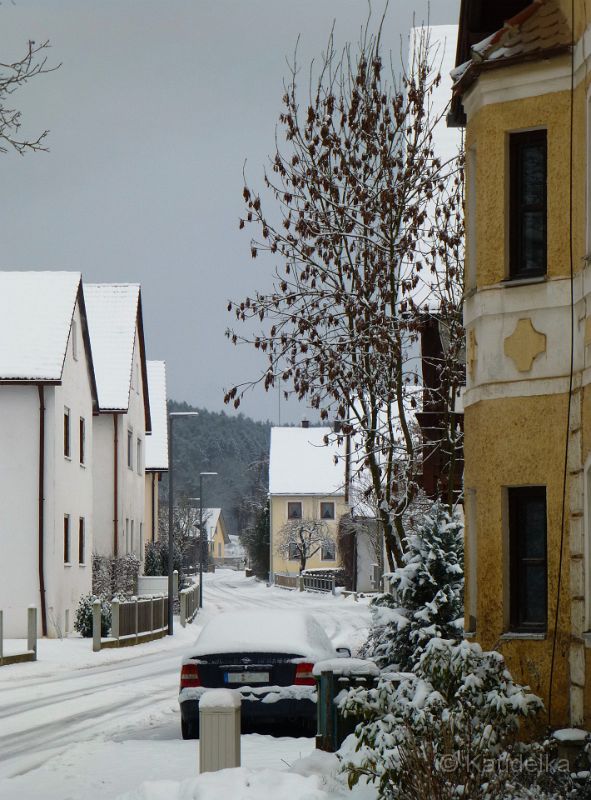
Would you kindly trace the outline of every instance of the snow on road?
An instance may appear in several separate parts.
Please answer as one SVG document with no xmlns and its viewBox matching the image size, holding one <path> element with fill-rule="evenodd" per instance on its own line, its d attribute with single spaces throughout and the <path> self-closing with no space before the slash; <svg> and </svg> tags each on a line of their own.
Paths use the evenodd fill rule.
<svg viewBox="0 0 591 800">
<path fill-rule="evenodd" d="M 134 789 L 143 781 L 188 779 L 197 775 L 197 742 L 181 741 L 177 697 L 180 660 L 204 623 L 223 611 L 254 608 L 307 610 L 317 618 L 335 644 L 348 646 L 355 650 L 365 639 L 370 618 L 366 602 L 336 596 L 294 592 L 271 587 L 226 569 L 206 576 L 203 611 L 188 629 L 175 628 L 175 636 L 133 648 L 92 653 L 91 641 L 78 638 L 39 641 L 39 661 L 0 668 L 0 799 L 5 800 L 32 800 L 41 796 L 46 800 L 109 800 Z M 313 750 L 313 739 L 281 738 L 253 734 L 243 736 L 243 762 L 244 767 L 281 769 Z"/>
</svg>

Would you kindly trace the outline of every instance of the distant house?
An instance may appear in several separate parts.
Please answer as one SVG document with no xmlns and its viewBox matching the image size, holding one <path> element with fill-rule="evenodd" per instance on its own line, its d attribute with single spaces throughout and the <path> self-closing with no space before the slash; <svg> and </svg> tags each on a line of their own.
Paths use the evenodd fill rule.
<svg viewBox="0 0 591 800">
<path fill-rule="evenodd" d="M 145 496 L 146 483 L 145 472 L 146 434 L 151 431 L 151 422 L 142 316 L 140 286 L 135 284 L 87 284 L 85 288 L 86 308 L 97 384 L 99 412 L 94 425 L 94 495 L 95 499 L 94 550 L 100 555 L 119 556 L 131 552 L 143 559 Z"/>
<path fill-rule="evenodd" d="M 99 408 L 81 277 L 79 272 L 0 272 L 0 484 L 3 492 L 0 507 L 0 606 L 4 613 L 4 636 L 17 637 L 26 634 L 26 607 L 34 604 L 39 610 L 39 633 L 54 637 L 71 631 L 74 612 L 81 595 L 91 590 L 93 535 L 93 415 Z"/>
<path fill-rule="evenodd" d="M 159 538 L 158 524 L 159 514 L 159 484 L 162 474 L 168 472 L 168 440 L 167 417 L 166 369 L 164 361 L 147 361 L 147 367 L 148 389 L 149 393 L 152 428 L 151 434 L 146 437 L 145 460 L 145 509 L 144 514 L 145 540 L 153 542 Z"/>
<path fill-rule="evenodd" d="M 230 544 L 230 538 L 227 532 L 224 516 L 221 508 L 207 508 L 203 510 L 205 535 L 207 539 L 210 559 L 223 559 L 225 556 L 225 547 Z"/>
<path fill-rule="evenodd" d="M 332 431 L 327 427 L 275 427 L 271 429 L 269 476 L 271 546 L 271 573 L 299 574 L 299 561 L 294 552 L 293 557 L 284 558 L 277 552 L 282 530 L 290 520 L 305 519 L 324 521 L 334 543 L 323 548 L 308 561 L 306 568 L 333 567 L 338 566 L 337 535 L 339 519 L 349 511 L 346 498 L 344 454 L 336 444 L 324 445 L 324 437 Z"/>
</svg>

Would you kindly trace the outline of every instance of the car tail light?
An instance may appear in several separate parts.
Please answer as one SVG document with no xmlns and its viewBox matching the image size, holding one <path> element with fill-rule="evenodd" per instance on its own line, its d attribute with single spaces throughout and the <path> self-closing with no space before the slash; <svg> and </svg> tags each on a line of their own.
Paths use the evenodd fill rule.
<svg viewBox="0 0 591 800">
<path fill-rule="evenodd" d="M 307 662 L 297 663 L 296 670 L 295 685 L 315 685 L 316 682 L 313 675 L 314 664 Z"/>
<path fill-rule="evenodd" d="M 201 682 L 197 665 L 193 664 L 184 664 L 182 666 L 180 680 L 180 689 L 197 687 L 201 686 Z"/>
</svg>

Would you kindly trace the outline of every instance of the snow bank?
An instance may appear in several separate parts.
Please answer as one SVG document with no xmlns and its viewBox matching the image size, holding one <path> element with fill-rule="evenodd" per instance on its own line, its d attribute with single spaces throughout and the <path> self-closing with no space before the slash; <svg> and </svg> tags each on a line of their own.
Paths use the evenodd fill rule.
<svg viewBox="0 0 591 800">
<path fill-rule="evenodd" d="M 336 675 L 343 676 L 347 675 L 358 676 L 378 676 L 380 672 L 377 666 L 374 662 L 362 659 L 354 658 L 337 658 L 320 661 L 315 664 L 313 671 L 314 677 L 319 677 L 322 672 L 331 672 Z"/>
<path fill-rule="evenodd" d="M 276 686 L 278 685 L 253 687 L 245 685 L 226 691 L 230 691 L 246 701 L 260 701 L 264 703 L 272 703 L 282 700 L 310 700 L 315 703 L 317 699 L 316 687 L 304 685 Z M 205 694 L 211 691 L 205 687 L 183 688 L 179 693 L 179 702 L 198 699 L 201 703 Z"/>
<path fill-rule="evenodd" d="M 575 728 L 566 728 L 555 731 L 552 735 L 553 738 L 561 742 L 568 742 L 577 743 L 585 741 L 589 733 L 583 730 Z"/>
<path fill-rule="evenodd" d="M 229 689 L 209 689 L 201 696 L 199 705 L 200 709 L 228 709 L 239 708 L 241 704 L 241 698 L 240 694 Z"/>
</svg>

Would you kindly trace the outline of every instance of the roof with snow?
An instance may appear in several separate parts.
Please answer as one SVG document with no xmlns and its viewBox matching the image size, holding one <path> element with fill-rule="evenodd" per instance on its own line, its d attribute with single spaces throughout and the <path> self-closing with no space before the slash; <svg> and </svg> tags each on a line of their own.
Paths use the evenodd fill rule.
<svg viewBox="0 0 591 800">
<path fill-rule="evenodd" d="M 139 333 L 140 359 L 144 391 L 144 402 L 146 410 L 146 431 L 151 429 L 149 408 L 141 307 L 140 285 L 136 284 L 86 284 L 84 288 L 92 351 L 94 360 L 100 410 L 126 412 L 129 406 L 133 365 L 133 355 L 137 328 Z"/>
<path fill-rule="evenodd" d="M 208 542 L 209 541 L 213 541 L 218 524 L 221 523 L 221 529 L 225 543 L 229 543 L 229 537 L 226 531 L 221 508 L 203 508 L 204 523 L 204 527 Z"/>
<path fill-rule="evenodd" d="M 86 326 L 86 319 L 83 296 L 80 290 L 81 284 L 81 272 L 37 271 L 1 271 L 0 276 L 0 382 L 41 382 L 60 383 L 76 302 L 80 300 L 80 311 L 82 319 L 82 335 L 87 351 L 92 392 L 96 398 L 94 376 Z"/>
<path fill-rule="evenodd" d="M 542 57 L 546 58 L 567 52 L 571 44 L 571 34 L 567 21 L 556 0 L 534 0 L 528 6 L 506 21 L 500 29 L 471 47 L 470 53 L 471 58 L 452 71 L 455 92 L 460 94 L 468 88 L 482 70 L 511 64 L 534 58 Z"/>
<path fill-rule="evenodd" d="M 166 369 L 164 361 L 147 361 L 146 365 L 149 391 L 152 428 L 151 434 L 146 437 L 145 470 L 151 472 L 163 472 L 168 470 L 168 440 L 167 417 Z"/>
<path fill-rule="evenodd" d="M 326 446 L 323 439 L 333 431 L 330 427 L 273 427 L 271 433 L 269 476 L 269 494 L 274 495 L 345 495 L 345 472 L 344 447 L 332 442 Z M 337 457 L 339 462 L 334 464 Z"/>
</svg>

